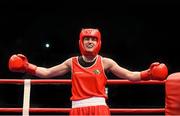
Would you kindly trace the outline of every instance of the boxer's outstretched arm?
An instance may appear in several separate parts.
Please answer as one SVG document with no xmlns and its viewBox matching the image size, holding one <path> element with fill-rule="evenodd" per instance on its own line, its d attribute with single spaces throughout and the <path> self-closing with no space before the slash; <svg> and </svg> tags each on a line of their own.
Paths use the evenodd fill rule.
<svg viewBox="0 0 180 116">
<path fill-rule="evenodd" d="M 40 67 L 37 66 L 33 64 L 29 63 L 29 62 L 26 56 L 22 54 L 15 54 L 11 56 L 9 60 L 8 66 L 10 70 L 10 71 L 15 72 L 27 73 L 43 78 L 48 78 L 58 76 L 60 76 L 66 73 L 71 70 L 71 58 L 67 60 L 60 64 L 50 68 Z"/>
<path fill-rule="evenodd" d="M 113 60 L 108 58 L 103 58 L 103 63 L 105 71 L 106 70 L 112 71 L 111 72 L 118 77 L 126 79 L 133 81 L 137 81 L 141 80 L 140 73 L 141 72 L 131 71 L 120 66 Z"/>
<path fill-rule="evenodd" d="M 37 67 L 35 75 L 42 78 L 49 78 L 57 76 L 60 76 L 65 74 L 71 70 L 71 59 L 67 59 L 67 60 L 60 64 L 49 68 L 39 67 Z"/>
<path fill-rule="evenodd" d="M 142 80 L 151 80 L 149 79 L 158 80 L 165 80 L 167 77 L 168 73 L 168 69 L 166 65 L 162 63 L 156 62 L 152 63 L 148 69 L 143 71 L 131 71 L 122 67 L 119 66 L 116 62 L 111 59 L 107 58 L 103 58 L 103 63 L 105 70 L 109 70 L 118 77 L 125 78 L 129 80 L 135 81 Z"/>
</svg>

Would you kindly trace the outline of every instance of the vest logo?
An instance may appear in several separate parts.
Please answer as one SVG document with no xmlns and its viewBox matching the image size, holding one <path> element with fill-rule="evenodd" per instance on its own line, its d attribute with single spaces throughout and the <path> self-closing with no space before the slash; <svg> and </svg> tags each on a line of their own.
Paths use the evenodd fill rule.
<svg viewBox="0 0 180 116">
<path fill-rule="evenodd" d="M 94 69 L 96 70 L 93 70 L 94 74 L 100 74 L 100 71 L 98 69 Z"/>
</svg>

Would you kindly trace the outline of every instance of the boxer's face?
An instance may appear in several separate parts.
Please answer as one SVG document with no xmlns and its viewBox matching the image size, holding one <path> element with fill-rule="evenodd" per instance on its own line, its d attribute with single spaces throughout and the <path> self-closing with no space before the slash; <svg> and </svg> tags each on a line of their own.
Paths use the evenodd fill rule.
<svg viewBox="0 0 180 116">
<path fill-rule="evenodd" d="M 83 42 L 85 50 L 89 52 L 93 52 L 94 49 L 97 43 L 97 38 L 93 37 L 84 37 Z"/>
</svg>

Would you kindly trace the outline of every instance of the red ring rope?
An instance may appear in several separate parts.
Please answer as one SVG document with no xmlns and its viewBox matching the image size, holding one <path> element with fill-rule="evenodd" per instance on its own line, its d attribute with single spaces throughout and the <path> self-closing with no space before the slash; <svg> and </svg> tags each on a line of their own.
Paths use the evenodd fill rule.
<svg viewBox="0 0 180 116">
<path fill-rule="evenodd" d="M 142 108 L 144 109 L 140 108 L 139 109 L 135 108 L 120 108 L 122 109 L 118 108 L 112 108 L 110 109 L 111 113 L 122 113 L 120 114 L 124 113 L 133 114 L 142 113 L 140 114 L 145 113 L 162 113 L 166 110 L 163 108 Z M 29 111 L 31 113 L 67 113 L 72 109 L 68 108 L 30 108 Z M 0 112 L 2 113 L 3 112 L 18 113 L 22 112 L 22 108 L 0 108 Z"/>
<path fill-rule="evenodd" d="M 108 79 L 107 84 L 112 84 L 110 85 L 115 84 L 127 85 L 132 84 L 143 84 L 143 85 L 147 84 L 154 85 L 152 84 L 158 85 L 156 84 L 162 85 L 160 84 L 165 84 L 165 81 L 152 80 L 146 81 L 140 81 L 134 82 L 126 80 L 109 80 Z M 31 84 L 71 84 L 71 80 L 69 79 L 33 79 L 35 80 L 31 80 Z M 24 80 L 20 79 L 0 79 L 0 84 L 24 84 Z"/>
<path fill-rule="evenodd" d="M 129 114 L 135 114 L 152 113 L 163 113 L 165 112 L 165 108 L 120 108 L 110 108 L 111 113 L 117 113 L 124 114 L 122 113 Z M 107 84 L 111 85 L 116 84 L 126 85 L 133 84 L 147 84 L 154 85 L 152 84 L 158 85 L 156 84 L 163 85 L 165 84 L 165 81 L 152 80 L 148 81 L 142 81 L 134 82 L 126 80 L 109 80 L 108 79 Z M 69 112 L 71 108 L 29 108 L 29 112 L 32 113 L 67 113 Z M 33 79 L 35 80 L 30 80 L 31 84 L 71 84 L 71 80 L 69 79 Z M 0 79 L 0 84 L 24 84 L 25 80 L 21 79 Z M 4 112 L 19 113 L 23 111 L 23 108 L 0 108 L 0 112 Z"/>
</svg>

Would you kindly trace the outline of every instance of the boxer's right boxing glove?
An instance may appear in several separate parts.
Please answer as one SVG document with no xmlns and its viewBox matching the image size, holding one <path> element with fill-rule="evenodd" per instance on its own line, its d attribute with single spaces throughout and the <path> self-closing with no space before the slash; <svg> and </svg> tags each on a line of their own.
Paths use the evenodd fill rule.
<svg viewBox="0 0 180 116">
<path fill-rule="evenodd" d="M 32 74 L 35 74 L 37 67 L 37 66 L 30 63 L 29 64 L 27 57 L 22 54 L 18 54 L 16 55 L 12 55 L 9 60 L 8 65 L 10 71 L 15 72 L 20 72 Z"/>
<path fill-rule="evenodd" d="M 149 69 L 145 70 L 146 71 L 141 71 L 141 80 L 151 80 L 149 79 L 154 80 L 165 80 L 167 77 L 168 73 L 168 69 L 166 65 L 163 63 L 155 62 L 151 64 Z"/>
</svg>

